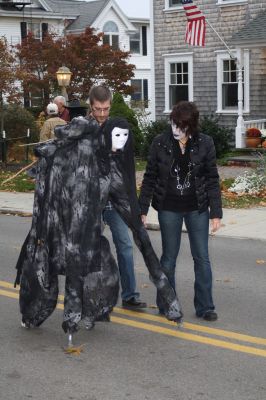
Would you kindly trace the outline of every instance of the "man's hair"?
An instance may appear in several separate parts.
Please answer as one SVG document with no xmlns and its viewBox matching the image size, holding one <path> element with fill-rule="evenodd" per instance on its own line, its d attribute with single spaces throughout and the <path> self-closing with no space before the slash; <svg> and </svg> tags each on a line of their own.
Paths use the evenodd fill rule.
<svg viewBox="0 0 266 400">
<path fill-rule="evenodd" d="M 89 92 L 89 102 L 91 106 L 95 101 L 104 102 L 110 100 L 111 103 L 112 99 L 112 95 L 110 90 L 107 86 L 103 85 L 100 85 L 96 86 L 92 86 L 92 87 Z"/>
<path fill-rule="evenodd" d="M 66 106 L 66 100 L 64 96 L 56 96 L 54 99 L 54 101 L 57 101 L 61 103 L 65 106 Z"/>
</svg>

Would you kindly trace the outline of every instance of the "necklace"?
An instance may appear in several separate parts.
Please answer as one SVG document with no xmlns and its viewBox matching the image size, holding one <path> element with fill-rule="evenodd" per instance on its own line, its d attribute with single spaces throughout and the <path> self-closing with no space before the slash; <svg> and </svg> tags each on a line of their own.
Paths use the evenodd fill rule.
<svg viewBox="0 0 266 400">
<path fill-rule="evenodd" d="M 181 179 L 179 173 L 180 172 L 180 168 L 178 164 L 175 167 L 174 166 L 174 162 L 173 163 L 172 168 L 174 167 L 175 168 L 173 169 L 174 173 L 174 176 L 170 171 L 171 176 L 176 177 L 177 181 L 176 184 L 177 184 L 176 188 L 181 191 L 180 192 L 181 196 L 183 195 L 184 190 L 189 188 L 191 186 L 190 181 L 191 176 L 192 164 L 193 163 L 189 162 L 188 167 L 188 171 L 184 179 L 183 183 L 182 185 L 180 181 Z"/>
</svg>

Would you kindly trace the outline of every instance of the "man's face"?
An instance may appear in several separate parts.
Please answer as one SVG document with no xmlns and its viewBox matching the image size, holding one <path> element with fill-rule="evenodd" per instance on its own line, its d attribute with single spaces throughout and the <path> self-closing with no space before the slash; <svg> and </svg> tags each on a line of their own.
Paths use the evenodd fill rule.
<svg viewBox="0 0 266 400">
<path fill-rule="evenodd" d="M 100 125 L 104 123 L 107 119 L 109 116 L 109 115 L 111 104 L 110 100 L 109 100 L 102 102 L 98 101 L 94 101 L 92 105 L 91 104 L 92 114 L 93 116 L 97 121 Z"/>
<path fill-rule="evenodd" d="M 59 112 L 63 111 L 64 107 L 63 103 L 57 100 L 56 100 L 53 102 L 57 105 L 58 109 Z"/>
</svg>

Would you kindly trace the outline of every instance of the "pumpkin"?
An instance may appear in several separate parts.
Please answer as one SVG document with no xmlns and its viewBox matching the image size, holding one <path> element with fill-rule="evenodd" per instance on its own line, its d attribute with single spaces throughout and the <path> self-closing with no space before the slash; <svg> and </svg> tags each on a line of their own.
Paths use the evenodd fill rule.
<svg viewBox="0 0 266 400">
<path fill-rule="evenodd" d="M 266 140 L 264 140 L 261 146 L 264 148 L 266 148 Z"/>
</svg>

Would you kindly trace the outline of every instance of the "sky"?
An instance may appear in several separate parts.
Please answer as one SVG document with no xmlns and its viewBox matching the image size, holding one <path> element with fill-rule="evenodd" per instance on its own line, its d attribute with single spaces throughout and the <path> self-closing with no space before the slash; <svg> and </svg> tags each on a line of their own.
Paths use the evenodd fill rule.
<svg viewBox="0 0 266 400">
<path fill-rule="evenodd" d="M 150 14 L 150 0 L 115 0 L 124 13 L 129 17 L 149 18 Z M 93 0 L 85 0 L 88 1 L 95 1 Z"/>
</svg>

